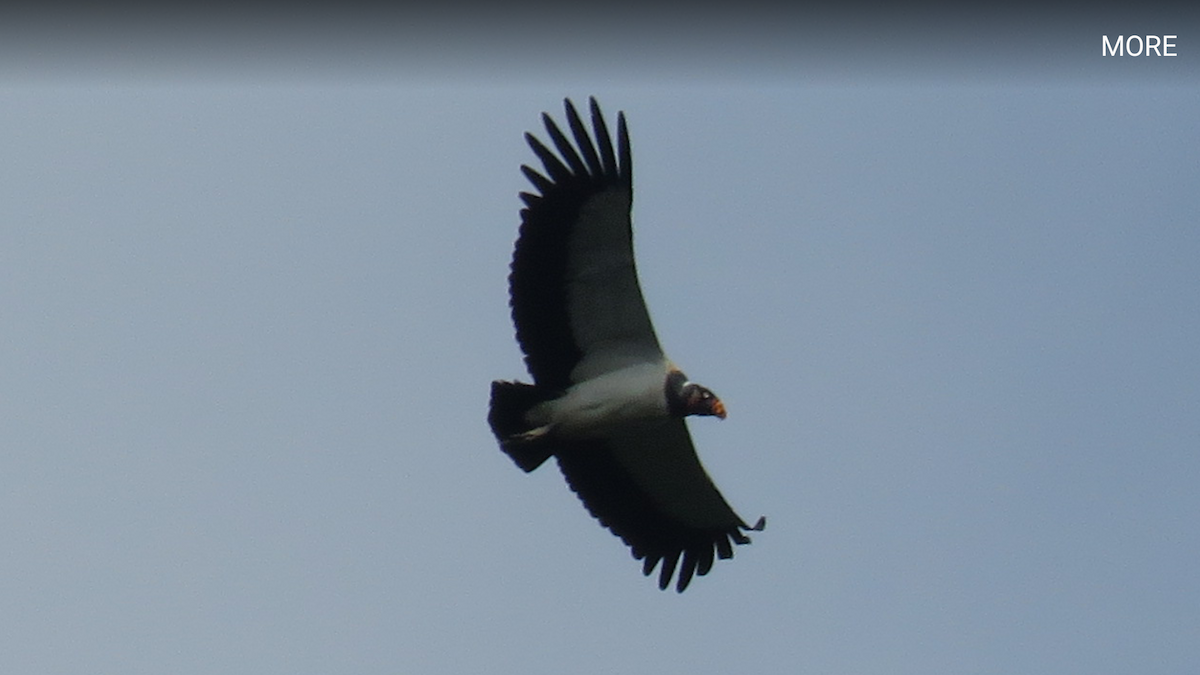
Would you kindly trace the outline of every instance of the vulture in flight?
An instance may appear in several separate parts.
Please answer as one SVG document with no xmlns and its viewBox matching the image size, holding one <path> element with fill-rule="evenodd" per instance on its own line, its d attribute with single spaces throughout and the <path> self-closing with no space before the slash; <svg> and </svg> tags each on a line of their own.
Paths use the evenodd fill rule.
<svg viewBox="0 0 1200 675">
<path fill-rule="evenodd" d="M 525 138 L 545 169 L 542 173 L 525 165 L 520 168 L 539 194 L 520 193 L 525 206 L 509 276 L 512 318 L 533 384 L 499 380 L 492 383 L 488 420 L 502 450 L 524 471 L 531 472 L 552 456 L 589 512 L 629 546 L 648 577 L 658 567 L 658 584 L 664 590 L 676 576 L 676 589 L 682 592 L 696 575 L 708 574 L 716 558 L 731 558 L 734 544 L 750 543 L 743 531 L 763 529 L 764 518 L 751 528 L 728 504 L 700 464 L 684 419 L 687 415 L 726 417 L 724 405 L 710 390 L 692 381 L 663 354 L 640 291 L 633 258 L 630 212 L 632 197 L 631 151 L 624 114 L 617 115 L 616 149 L 595 98 L 590 101 L 591 133 L 569 99 L 564 102 L 569 136 L 544 113 L 545 129 L 558 155 L 531 134 Z"/>
</svg>

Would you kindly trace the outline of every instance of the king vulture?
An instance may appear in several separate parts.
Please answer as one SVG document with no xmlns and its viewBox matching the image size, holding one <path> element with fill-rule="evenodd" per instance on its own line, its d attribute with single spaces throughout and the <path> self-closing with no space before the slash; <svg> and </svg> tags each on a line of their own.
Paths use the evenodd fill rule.
<svg viewBox="0 0 1200 675">
<path fill-rule="evenodd" d="M 573 141 L 544 113 L 544 127 L 558 154 L 529 133 L 525 139 L 544 167 L 543 174 L 525 165 L 520 169 L 540 194 L 520 193 L 525 206 L 509 276 L 512 318 L 533 384 L 493 381 L 488 420 L 502 450 L 524 471 L 531 472 L 553 455 L 570 486 L 593 516 L 630 546 L 647 577 L 659 566 L 658 586 L 665 590 L 677 572 L 676 590 L 682 592 L 695 576 L 709 573 L 715 558 L 731 558 L 734 544 L 750 543 L 743 530 L 762 530 L 764 518 L 751 528 L 734 512 L 702 468 L 684 420 L 687 415 L 726 417 L 724 405 L 711 391 L 691 381 L 663 354 L 641 295 L 633 258 L 630 212 L 632 193 L 630 144 L 624 114 L 618 114 L 616 152 L 595 98 L 590 100 L 591 135 L 570 100 L 565 101 L 566 120 Z"/>
</svg>

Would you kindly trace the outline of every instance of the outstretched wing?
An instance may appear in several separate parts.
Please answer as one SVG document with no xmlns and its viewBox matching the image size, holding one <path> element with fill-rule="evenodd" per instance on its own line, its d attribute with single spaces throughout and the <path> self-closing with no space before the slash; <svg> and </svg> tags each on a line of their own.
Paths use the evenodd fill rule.
<svg viewBox="0 0 1200 675">
<path fill-rule="evenodd" d="M 701 465 L 682 419 L 671 419 L 628 431 L 607 439 L 573 443 L 557 452 L 557 459 L 565 477 L 592 515 L 630 545 L 634 557 L 644 561 L 643 572 L 649 576 L 660 563 L 659 587 L 665 589 L 678 570 L 676 589 L 682 593 L 694 576 L 707 574 L 716 558 L 731 558 L 734 544 L 746 544 L 751 540 L 741 531 L 763 528 L 764 520 L 750 528 L 729 506 Z"/>
<path fill-rule="evenodd" d="M 663 358 L 639 287 L 633 254 L 630 209 L 632 201 L 631 151 L 623 113 L 618 116 L 616 152 L 597 102 L 590 99 L 592 136 L 569 99 L 564 104 L 573 143 L 545 113 L 542 118 L 557 155 L 530 133 L 525 138 L 544 166 L 544 174 L 524 165 L 521 169 L 539 193 L 520 193 L 526 207 L 521 211 L 522 223 L 511 267 L 510 290 L 513 320 L 529 371 L 539 386 L 556 390 L 632 363 Z"/>
</svg>

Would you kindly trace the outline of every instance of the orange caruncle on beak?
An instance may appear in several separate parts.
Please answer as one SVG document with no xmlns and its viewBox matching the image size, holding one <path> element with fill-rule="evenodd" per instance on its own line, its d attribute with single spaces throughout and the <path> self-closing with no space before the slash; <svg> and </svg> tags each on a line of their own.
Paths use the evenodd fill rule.
<svg viewBox="0 0 1200 675">
<path fill-rule="evenodd" d="M 712 406 L 712 413 L 720 419 L 726 419 L 726 410 L 724 404 L 718 399 L 714 399 Z"/>
</svg>

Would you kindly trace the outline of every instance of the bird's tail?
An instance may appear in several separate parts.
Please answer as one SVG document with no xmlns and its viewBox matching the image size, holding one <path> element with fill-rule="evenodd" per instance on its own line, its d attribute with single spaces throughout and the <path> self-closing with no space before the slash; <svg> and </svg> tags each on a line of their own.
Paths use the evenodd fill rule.
<svg viewBox="0 0 1200 675">
<path fill-rule="evenodd" d="M 532 472 L 553 454 L 552 440 L 544 436 L 520 437 L 533 429 L 526 419 L 526 413 L 535 406 L 552 398 L 543 390 L 533 385 L 518 382 L 494 381 L 491 387 L 488 421 L 503 451 L 525 472 Z"/>
</svg>

